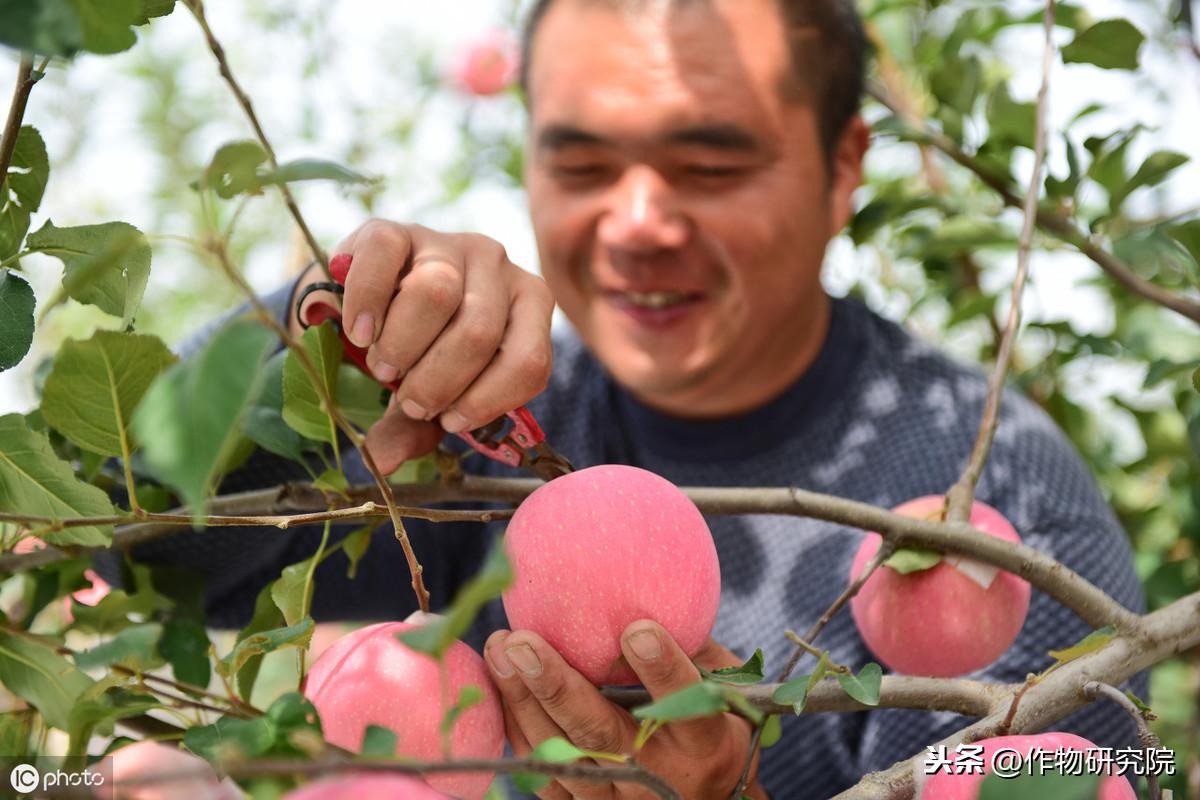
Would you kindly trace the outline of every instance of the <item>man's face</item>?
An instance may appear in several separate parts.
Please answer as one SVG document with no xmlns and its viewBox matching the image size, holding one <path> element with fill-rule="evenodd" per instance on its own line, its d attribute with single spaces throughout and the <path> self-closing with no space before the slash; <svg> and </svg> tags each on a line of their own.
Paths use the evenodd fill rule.
<svg viewBox="0 0 1200 800">
<path fill-rule="evenodd" d="M 721 416 L 754 408 L 779 393 L 807 367 L 824 337 L 828 310 L 818 279 L 827 240 L 846 222 L 865 139 L 859 122 L 850 147 L 840 147 L 832 175 L 826 167 L 812 105 L 785 99 L 780 88 L 791 60 L 774 0 L 716 0 L 686 4 L 647 2 L 634 11 L 619 11 L 604 3 L 560 0 L 548 11 L 534 40 L 529 77 L 531 119 L 527 183 L 544 278 L 586 344 L 622 385 L 648 404 L 679 416 Z"/>
</svg>

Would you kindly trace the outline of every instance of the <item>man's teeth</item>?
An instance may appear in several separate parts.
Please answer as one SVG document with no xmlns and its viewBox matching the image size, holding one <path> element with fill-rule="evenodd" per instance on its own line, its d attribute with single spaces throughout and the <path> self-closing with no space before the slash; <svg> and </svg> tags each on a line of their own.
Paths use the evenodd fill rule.
<svg viewBox="0 0 1200 800">
<path fill-rule="evenodd" d="M 661 309 L 682 302 L 687 299 L 687 295 L 680 292 L 624 292 L 623 296 L 636 306 L 652 309 Z"/>
</svg>

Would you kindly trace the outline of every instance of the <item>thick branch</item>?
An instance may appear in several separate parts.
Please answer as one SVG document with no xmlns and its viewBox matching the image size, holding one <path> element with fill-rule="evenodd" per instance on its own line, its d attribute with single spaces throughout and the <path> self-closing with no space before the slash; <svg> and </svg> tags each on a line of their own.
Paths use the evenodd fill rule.
<svg viewBox="0 0 1200 800">
<path fill-rule="evenodd" d="M 1082 232 L 1071 218 L 1043 208 L 1037 212 L 1037 223 L 1039 227 L 1075 247 L 1129 291 L 1143 298 L 1173 311 L 1200 324 L 1200 304 L 1162 288 L 1141 277 L 1128 265 L 1096 244 L 1088 235 Z M 979 180 L 998 194 L 1007 206 L 1022 208 L 1022 199 L 1013 192 L 1006 177 L 998 177 L 948 137 L 923 123 L 915 128 L 919 140 L 933 145 L 954 161 L 974 174 Z M 867 93 L 899 117 L 899 110 L 891 98 L 877 87 L 870 87 Z"/>
<path fill-rule="evenodd" d="M 810 517 L 877 533 L 897 546 L 912 545 L 963 555 L 1000 567 L 1023 578 L 1070 609 L 1095 629 L 1111 623 L 1123 630 L 1135 623 L 1138 617 L 1107 596 L 1103 591 L 1049 556 L 1028 546 L 1007 542 L 982 533 L 967 524 L 926 521 L 902 516 L 866 503 L 794 488 L 744 488 L 682 487 L 703 513 L 711 515 L 762 514 Z M 508 479 L 467 476 L 458 485 L 414 484 L 391 487 L 397 499 L 412 503 L 463 502 L 517 503 L 543 483 L 535 479 Z M 248 511 L 316 510 L 325 508 L 328 496 L 306 484 L 295 484 L 214 499 L 211 509 Z M 178 530 L 177 527 L 146 523 L 117 530 L 112 548 L 127 548 Z M 70 556 L 50 549 L 31 554 L 0 556 L 0 572 L 35 568 Z M 375 487 L 360 486 L 350 489 L 351 500 L 362 501 L 381 497 Z"/>
<path fill-rule="evenodd" d="M 1012 733 L 1031 733 L 1047 728 L 1090 702 L 1083 687 L 1092 680 L 1116 686 L 1141 671 L 1170 657 L 1200 646 L 1200 593 L 1195 593 L 1141 618 L 1133 635 L 1118 636 L 1102 649 L 1065 664 L 1040 679 L 1028 691 L 1011 727 Z M 835 800 L 905 800 L 912 795 L 914 770 L 919 768 L 927 753 L 923 751 L 909 760 L 895 764 L 889 769 L 868 775 L 857 785 L 836 796 Z M 1001 709 L 931 746 L 943 745 L 952 751 L 958 744 L 995 736 L 1004 720 L 1005 709 Z"/>
<path fill-rule="evenodd" d="M 1013 282 L 1008 318 L 989 380 L 983 415 L 977 437 L 966 466 L 961 476 L 946 495 L 946 518 L 951 521 L 965 521 L 970 518 L 975 489 L 989 454 L 998 423 L 1002 395 L 1010 364 L 1012 350 L 1020 327 L 1022 297 L 1028 271 L 1046 148 L 1046 115 L 1050 72 L 1054 58 L 1053 32 L 1054 22 L 1054 0 L 1046 0 L 1044 16 L 1044 46 L 1041 84 L 1037 95 L 1034 162 L 1023 208 L 1023 224 L 1018 246 L 1016 275 Z"/>
</svg>

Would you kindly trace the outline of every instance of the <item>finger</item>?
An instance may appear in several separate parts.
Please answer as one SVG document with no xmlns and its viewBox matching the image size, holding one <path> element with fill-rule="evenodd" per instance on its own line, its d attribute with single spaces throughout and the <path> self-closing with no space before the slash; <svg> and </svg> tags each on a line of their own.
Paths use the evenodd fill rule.
<svg viewBox="0 0 1200 800">
<path fill-rule="evenodd" d="M 527 403 L 545 388 L 549 379 L 552 361 L 552 348 L 550 336 L 550 322 L 554 301 L 543 283 L 541 287 L 519 291 L 512 303 L 507 326 L 494 359 L 453 403 L 441 417 L 442 428 L 451 432 L 479 427 L 504 414 Z"/>
<path fill-rule="evenodd" d="M 402 406 L 409 415 L 429 419 L 440 414 L 475 381 L 496 356 L 509 322 L 512 290 L 508 271 L 518 269 L 508 262 L 501 245 L 481 238 L 477 241 L 466 239 L 470 244 L 462 256 L 465 272 L 461 301 L 453 316 L 407 373 L 397 390 Z M 414 274 L 404 281 L 397 302 L 408 292 L 408 281 L 417 273 L 414 265 Z M 461 431 L 467 426 L 465 421 L 456 428 Z"/>
<path fill-rule="evenodd" d="M 657 701 L 701 680 L 698 669 L 674 640 L 661 626 L 650 620 L 640 620 L 627 627 L 621 637 L 622 652 L 630 665 L 639 677 L 653 700 Z M 671 722 L 668 726 L 673 737 L 686 752 L 700 754 L 713 751 L 720 743 L 717 721 L 722 720 L 720 724 L 728 724 L 728 717 L 717 718 L 707 717 Z"/>
<path fill-rule="evenodd" d="M 360 347 L 367 347 L 376 339 L 395 291 L 398 279 L 413 252 L 413 241 L 407 227 L 383 221 L 370 221 L 349 238 L 353 246 L 347 252 L 353 256 L 353 266 L 347 278 L 343 303 L 343 324 L 348 337 Z"/>
<path fill-rule="evenodd" d="M 530 743 L 539 743 L 553 736 L 561 736 L 582 749 L 609 752 L 626 752 L 625 741 L 632 741 L 631 725 L 622 718 L 616 708 L 601 696 L 594 686 L 573 669 L 541 638 L 527 630 L 513 633 L 495 633 L 484 648 L 506 705 Z M 611 796 L 611 785 L 563 778 L 558 781 L 574 798 L 603 798 Z"/>
<path fill-rule="evenodd" d="M 528 742 L 508 707 L 502 704 L 502 708 L 505 720 L 506 732 L 514 755 L 518 758 L 528 758 L 533 749 Z M 551 781 L 535 794 L 543 800 L 571 800 L 570 795 L 557 781 Z"/>
<path fill-rule="evenodd" d="M 422 456 L 434 450 L 445 434 L 437 423 L 410 419 L 392 403 L 384 416 L 368 430 L 365 446 L 378 467 L 385 475 L 392 473 L 405 461 Z"/>
</svg>

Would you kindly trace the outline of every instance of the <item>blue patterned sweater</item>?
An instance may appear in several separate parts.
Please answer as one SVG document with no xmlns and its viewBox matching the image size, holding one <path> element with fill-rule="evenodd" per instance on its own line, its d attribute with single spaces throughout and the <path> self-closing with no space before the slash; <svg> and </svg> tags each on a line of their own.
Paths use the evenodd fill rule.
<svg viewBox="0 0 1200 800">
<path fill-rule="evenodd" d="M 547 390 L 530 405 L 554 446 L 580 467 L 604 463 L 630 464 L 651 470 L 682 486 L 793 486 L 889 507 L 918 496 L 946 491 L 964 465 L 980 419 L 987 381 L 978 371 L 954 362 L 853 300 L 835 300 L 828 339 L 812 367 L 784 395 L 738 419 L 698 422 L 666 417 L 642 405 L 618 386 L 571 332 L 556 337 L 554 374 Z M 1144 600 L 1125 535 L 1082 461 L 1048 417 L 1028 399 L 1011 390 L 1004 397 L 1001 423 L 976 495 L 999 510 L 1015 525 L 1025 543 L 1054 557 L 1135 611 L 1144 611 Z M 723 594 L 713 636 L 742 657 L 762 647 L 768 675 L 777 675 L 793 650 L 783 630 L 807 628 L 843 590 L 862 532 L 819 520 L 786 516 L 708 517 L 720 559 Z M 761 781 L 774 798 L 827 798 L 855 783 L 862 775 L 902 760 L 972 721 L 955 713 L 880 709 L 866 713 L 812 714 L 785 718 L 783 738 L 762 757 Z M 139 560 L 184 563 L 206 574 L 209 625 L 235 627 L 248 622 L 258 590 L 316 549 L 320 529 L 280 532 L 225 528 L 164 538 L 137 550 Z M 312 614 L 319 621 L 401 619 L 416 607 L 399 546 L 385 525 L 351 582 L 342 559 L 327 560 L 317 571 Z M 456 588 L 477 569 L 499 526 L 413 522 L 407 523 L 436 609 L 448 603 Z M 1090 631 L 1080 619 L 1035 588 L 1026 623 L 1017 641 L 997 663 L 969 677 L 1013 683 L 1051 663 L 1046 651 L 1072 644 Z M 1136 745 L 1132 723 L 1110 703 L 1084 708 L 1058 725 L 1108 747 Z M 819 644 L 831 650 L 833 659 L 857 668 L 872 659 L 846 610 L 823 631 Z M 223 484 L 223 493 L 304 477 L 280 459 L 261 452 Z M 490 631 L 507 624 L 499 602 L 485 609 L 467 639 L 478 650 Z M 505 466 L 478 457 L 468 462 L 470 470 L 492 475 L 516 475 Z M 364 469 L 351 457 L 346 467 L 351 483 L 370 481 Z M 283 317 L 288 291 L 269 298 Z M 1145 697 L 1147 677 L 1143 673 L 1130 686 Z"/>
</svg>

